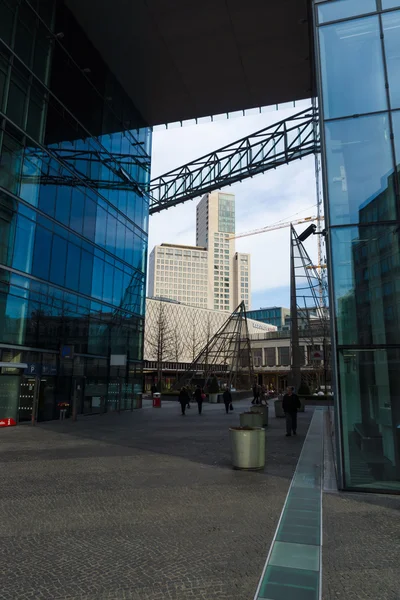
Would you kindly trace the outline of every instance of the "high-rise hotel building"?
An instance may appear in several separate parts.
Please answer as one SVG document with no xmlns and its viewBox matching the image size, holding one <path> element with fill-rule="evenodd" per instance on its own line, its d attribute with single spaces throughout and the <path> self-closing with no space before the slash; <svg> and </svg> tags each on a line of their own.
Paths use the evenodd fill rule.
<svg viewBox="0 0 400 600">
<path fill-rule="evenodd" d="M 231 194 L 213 192 L 204 196 L 197 206 L 196 213 L 196 247 L 165 244 L 157 245 L 150 254 L 149 267 L 149 296 L 174 300 L 205 308 L 232 312 L 241 301 L 245 301 L 246 307 L 250 307 L 251 292 L 250 283 L 250 255 L 235 252 L 235 242 L 232 238 L 235 232 L 235 196 Z"/>
</svg>

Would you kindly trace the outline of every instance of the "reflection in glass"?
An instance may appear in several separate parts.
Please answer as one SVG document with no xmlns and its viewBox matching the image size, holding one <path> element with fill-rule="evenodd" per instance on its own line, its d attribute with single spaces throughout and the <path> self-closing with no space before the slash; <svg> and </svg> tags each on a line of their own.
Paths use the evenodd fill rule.
<svg viewBox="0 0 400 600">
<path fill-rule="evenodd" d="M 394 111 L 392 114 L 393 131 L 394 135 L 395 153 L 396 157 L 395 158 L 396 165 L 398 173 L 400 173 L 400 111 Z"/>
<path fill-rule="evenodd" d="M 373 221 L 397 219 L 393 175 L 393 165 L 388 114 L 383 114 L 330 122 L 325 123 L 329 194 L 330 198 L 330 216 L 332 225 L 358 223 L 360 219 Z M 374 210 L 361 211 L 361 209 L 368 206 Z M 372 202 L 379 197 L 379 202 Z"/>
<path fill-rule="evenodd" d="M 323 23 L 331 21 L 360 15 L 377 11 L 376 10 L 376 0 L 338 0 L 334 1 L 328 2 L 324 4 L 318 5 L 318 11 L 319 23 Z"/>
<path fill-rule="evenodd" d="M 390 94 L 391 108 L 400 108 L 400 10 L 382 15 L 382 19 L 384 34 L 384 39 L 388 76 L 389 88 Z"/>
<path fill-rule="evenodd" d="M 324 112 L 326 119 L 379 111 L 387 109 L 387 104 L 379 24 L 378 16 L 373 16 L 339 23 L 323 27 L 319 29 Z"/>
<path fill-rule="evenodd" d="M 339 352 L 340 391 L 342 407 L 343 441 L 345 464 L 345 475 L 346 485 L 350 487 L 368 487 L 400 489 L 400 349 L 390 349 L 362 350 L 344 349 Z"/>
<path fill-rule="evenodd" d="M 385 9 L 400 7 L 400 0 L 382 0 L 382 8 Z"/>
<path fill-rule="evenodd" d="M 21 215 L 18 215 L 16 234 L 15 241 L 13 263 L 13 267 L 18 270 L 28 273 L 31 273 L 32 259 L 32 254 L 35 232 L 35 224 Z"/>
<path fill-rule="evenodd" d="M 353 227 L 333 228 L 330 233 L 337 326 L 337 338 L 340 345 L 398 344 L 400 337 L 400 234 L 398 226 L 370 225 L 363 227 Z M 359 212 L 373 208 L 366 207 Z M 379 197 L 374 203 L 379 203 Z"/>
</svg>

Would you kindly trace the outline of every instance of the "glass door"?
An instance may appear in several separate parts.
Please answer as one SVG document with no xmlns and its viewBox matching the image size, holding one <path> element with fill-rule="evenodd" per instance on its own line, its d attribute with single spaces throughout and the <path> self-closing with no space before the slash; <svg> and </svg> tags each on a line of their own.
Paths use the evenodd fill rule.
<svg viewBox="0 0 400 600">
<path fill-rule="evenodd" d="M 18 419 L 18 407 L 20 384 L 20 376 L 16 375 L 0 375 L 0 420 L 5 419 L 12 419 L 16 422 Z"/>
</svg>

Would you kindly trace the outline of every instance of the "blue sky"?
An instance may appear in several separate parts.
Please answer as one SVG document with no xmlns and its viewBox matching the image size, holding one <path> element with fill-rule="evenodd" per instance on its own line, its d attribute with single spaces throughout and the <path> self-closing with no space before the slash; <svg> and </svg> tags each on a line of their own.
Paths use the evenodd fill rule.
<svg viewBox="0 0 400 600">
<path fill-rule="evenodd" d="M 288 221 L 316 214 L 316 191 L 314 169 L 314 157 L 308 157 L 224 189 L 236 195 L 236 232 L 243 232 L 284 221 Z M 306 101 L 293 108 L 276 111 L 272 110 L 261 114 L 210 123 L 153 132 L 152 178 L 157 176 L 233 141 L 265 127 L 307 107 L 310 103 Z M 252 309 L 262 306 L 289 306 L 289 269 L 290 247 L 289 227 L 236 240 L 236 250 L 251 253 Z M 195 209 L 199 198 L 151 217 L 149 228 L 149 252 L 157 244 L 164 242 L 195 245 Z M 311 237 L 307 249 L 312 258 L 316 258 L 316 237 Z"/>
</svg>

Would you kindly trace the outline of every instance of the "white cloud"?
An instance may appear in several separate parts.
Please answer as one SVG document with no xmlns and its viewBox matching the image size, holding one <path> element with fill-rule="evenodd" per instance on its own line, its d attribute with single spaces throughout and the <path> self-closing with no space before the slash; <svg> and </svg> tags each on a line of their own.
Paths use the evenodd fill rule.
<svg viewBox="0 0 400 600">
<path fill-rule="evenodd" d="M 285 221 L 315 214 L 316 196 L 313 156 L 303 159 L 224 189 L 236 194 L 236 232 L 242 232 L 273 224 L 281 220 Z M 274 111 L 255 116 L 238 118 L 230 120 L 157 132 L 153 133 L 153 149 L 152 178 L 157 176 L 282 119 L 299 111 L 302 107 L 294 109 Z M 274 289 L 289 284 L 290 233 L 288 228 L 240 239 L 236 243 L 237 250 L 252 253 L 252 291 Z M 195 207 L 199 198 L 150 217 L 149 238 L 149 251 L 154 245 L 164 242 L 195 245 Z M 316 258 L 316 238 L 311 238 L 307 246 L 312 258 Z"/>
</svg>

